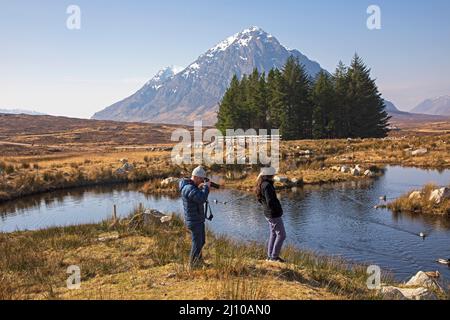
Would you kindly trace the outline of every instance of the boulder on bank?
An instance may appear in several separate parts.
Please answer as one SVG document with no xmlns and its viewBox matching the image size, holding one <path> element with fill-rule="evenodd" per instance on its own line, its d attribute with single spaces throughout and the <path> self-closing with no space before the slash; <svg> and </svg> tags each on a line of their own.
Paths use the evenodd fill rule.
<svg viewBox="0 0 450 320">
<path fill-rule="evenodd" d="M 446 293 L 443 289 L 437 282 L 434 278 L 428 274 L 432 274 L 439 277 L 439 273 L 437 272 L 428 273 L 426 272 L 420 271 L 415 275 L 402 287 L 386 286 L 381 288 L 380 293 L 384 300 L 437 300 L 438 298 L 435 292 Z"/>
<path fill-rule="evenodd" d="M 288 177 L 284 176 L 275 176 L 274 179 L 275 183 L 276 182 L 285 184 L 289 182 L 289 181 Z"/>
<path fill-rule="evenodd" d="M 292 178 L 289 180 L 292 185 L 294 186 L 298 186 L 303 184 L 303 180 L 301 179 L 296 178 Z"/>
<path fill-rule="evenodd" d="M 360 176 L 360 170 L 356 168 L 354 168 L 350 170 L 351 174 L 354 176 Z"/>
<path fill-rule="evenodd" d="M 420 149 L 415 150 L 411 152 L 412 156 L 422 156 L 428 153 L 428 149 L 424 148 L 420 148 Z"/>
<path fill-rule="evenodd" d="M 374 177 L 375 175 L 371 170 L 367 170 L 364 172 L 364 176 L 369 177 Z"/>
<path fill-rule="evenodd" d="M 169 177 L 161 181 L 161 186 L 166 186 L 177 185 L 179 181 L 179 179 L 174 177 Z"/>
<path fill-rule="evenodd" d="M 381 289 L 380 292 L 383 300 L 438 300 L 437 296 L 431 291 L 428 289 L 423 287 L 415 288 L 402 288 L 391 286 L 386 286 Z"/>
<path fill-rule="evenodd" d="M 403 294 L 400 290 L 399 288 L 391 286 L 385 286 L 387 287 L 382 287 L 380 291 L 380 294 L 383 300 L 409 300 Z"/>
<path fill-rule="evenodd" d="M 440 204 L 444 201 L 450 199 L 450 188 L 444 187 L 442 188 L 433 190 L 431 194 L 429 200 L 434 202 L 439 205 Z"/>
<path fill-rule="evenodd" d="M 131 164 L 127 162 L 125 162 L 122 167 L 116 170 L 116 174 L 124 174 L 130 171 L 134 170 L 134 166 Z"/>
<path fill-rule="evenodd" d="M 426 273 L 422 271 L 419 271 L 416 275 L 411 278 L 406 284 L 406 286 L 411 287 L 423 287 L 428 289 L 437 290 L 443 292 L 443 290 L 441 286 L 436 282 L 436 280 L 431 277 Z"/>
</svg>

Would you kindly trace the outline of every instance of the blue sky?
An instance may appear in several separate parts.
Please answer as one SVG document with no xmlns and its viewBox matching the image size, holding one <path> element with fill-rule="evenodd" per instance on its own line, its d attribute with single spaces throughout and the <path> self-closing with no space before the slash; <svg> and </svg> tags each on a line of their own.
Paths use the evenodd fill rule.
<svg viewBox="0 0 450 320">
<path fill-rule="evenodd" d="M 205 51 L 228 36 L 255 24 L 273 35 L 285 46 L 297 49 L 332 72 L 340 59 L 348 63 L 355 52 L 359 53 L 370 67 L 384 97 L 391 100 L 401 109 L 409 110 L 425 99 L 450 93 L 450 0 L 414 1 L 399 0 L 287 1 L 240 0 L 140 1 L 70 0 L 10 1 L 0 0 L 0 107 L 25 108 L 52 114 L 87 118 L 97 111 L 135 92 L 160 69 L 169 65 L 187 66 Z M 381 9 L 382 29 L 373 31 L 366 29 L 367 7 L 376 3 Z M 66 29 L 67 7 L 73 3 L 81 8 L 81 30 Z"/>
</svg>

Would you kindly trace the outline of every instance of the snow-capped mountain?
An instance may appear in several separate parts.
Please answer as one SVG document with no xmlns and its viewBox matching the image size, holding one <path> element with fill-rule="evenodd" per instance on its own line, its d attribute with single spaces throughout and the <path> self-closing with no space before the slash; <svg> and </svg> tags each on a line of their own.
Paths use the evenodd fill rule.
<svg viewBox="0 0 450 320">
<path fill-rule="evenodd" d="M 179 72 L 174 71 L 173 68 L 162 70 L 142 88 L 131 96 L 95 114 L 92 118 L 102 120 L 137 121 L 158 123 L 192 124 L 196 120 L 202 120 L 207 124 L 214 124 L 219 103 L 223 96 L 232 78 L 236 74 L 240 77 L 246 74 L 250 74 L 255 67 L 261 72 L 267 72 L 273 68 L 282 68 L 289 56 L 294 55 L 304 65 L 308 73 L 313 77 L 322 70 L 321 66 L 316 62 L 310 60 L 298 50 L 290 50 L 280 44 L 276 38 L 258 27 L 251 27 L 228 38 L 214 46 L 183 70 Z"/>
<path fill-rule="evenodd" d="M 433 115 L 450 116 L 450 96 L 442 96 L 435 98 L 426 100 L 421 103 L 410 112 L 419 113 Z"/>
</svg>

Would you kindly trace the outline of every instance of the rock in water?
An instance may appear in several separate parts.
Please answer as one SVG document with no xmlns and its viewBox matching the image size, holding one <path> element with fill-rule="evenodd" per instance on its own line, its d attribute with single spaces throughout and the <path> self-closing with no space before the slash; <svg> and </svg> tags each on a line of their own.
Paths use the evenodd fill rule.
<svg viewBox="0 0 450 320">
<path fill-rule="evenodd" d="M 432 201 L 433 201 L 437 204 L 441 204 L 444 200 L 450 199 L 450 189 L 445 187 L 443 188 L 434 190 L 431 194 L 429 200 Z"/>
</svg>

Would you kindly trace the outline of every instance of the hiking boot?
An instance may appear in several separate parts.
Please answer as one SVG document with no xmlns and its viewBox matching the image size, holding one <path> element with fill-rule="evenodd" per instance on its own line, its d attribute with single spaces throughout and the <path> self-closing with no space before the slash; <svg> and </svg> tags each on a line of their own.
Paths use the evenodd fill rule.
<svg viewBox="0 0 450 320">
<path fill-rule="evenodd" d="M 270 260 L 272 261 L 281 263 L 285 263 L 287 262 L 283 259 L 279 257 L 275 258 Z"/>
</svg>

